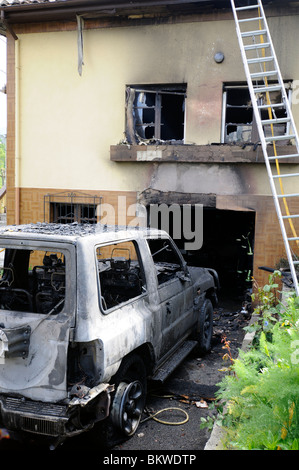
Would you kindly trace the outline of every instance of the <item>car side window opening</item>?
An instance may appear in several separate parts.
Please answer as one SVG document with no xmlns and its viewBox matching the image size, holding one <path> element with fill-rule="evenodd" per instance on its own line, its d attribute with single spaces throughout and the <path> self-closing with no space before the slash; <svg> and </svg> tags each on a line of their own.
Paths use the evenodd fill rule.
<svg viewBox="0 0 299 470">
<path fill-rule="evenodd" d="M 106 311 L 118 305 L 138 297 L 146 291 L 144 272 L 142 266 L 136 244 L 132 241 L 127 241 L 108 245 L 97 247 L 96 252 L 98 270 L 100 287 L 100 298 L 102 309 Z"/>
<path fill-rule="evenodd" d="M 159 286 L 160 285 L 172 279 L 177 277 L 177 273 L 183 271 L 181 259 L 169 240 L 167 239 L 160 238 L 158 239 L 149 239 L 147 240 L 150 250 L 155 267 L 158 281 Z"/>
<path fill-rule="evenodd" d="M 41 250 L 28 250 L 9 248 L 0 248 L 0 309 L 46 314 L 56 314 L 62 311 L 65 302 L 66 286 L 66 271 L 65 256 L 62 252 L 57 252 Z"/>
</svg>

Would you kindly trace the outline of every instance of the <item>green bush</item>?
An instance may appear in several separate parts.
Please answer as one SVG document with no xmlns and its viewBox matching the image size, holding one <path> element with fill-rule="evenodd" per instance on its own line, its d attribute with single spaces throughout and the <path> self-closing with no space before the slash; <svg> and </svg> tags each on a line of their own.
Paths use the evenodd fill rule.
<svg viewBox="0 0 299 470">
<path fill-rule="evenodd" d="M 249 350 L 240 352 L 238 359 L 232 361 L 230 373 L 224 377 L 219 385 L 218 397 L 221 403 L 225 405 L 225 410 L 221 415 L 221 424 L 226 432 L 224 446 L 229 449 L 238 449 L 251 450 L 255 449 L 268 450 L 280 449 L 285 450 L 299 450 L 299 297 L 290 296 L 285 307 L 272 294 L 277 287 L 272 278 L 268 286 L 262 290 L 262 296 L 269 294 L 258 308 L 260 315 L 259 321 L 250 328 L 256 331 L 255 341 Z M 268 304 L 269 296 L 273 300 Z"/>
</svg>

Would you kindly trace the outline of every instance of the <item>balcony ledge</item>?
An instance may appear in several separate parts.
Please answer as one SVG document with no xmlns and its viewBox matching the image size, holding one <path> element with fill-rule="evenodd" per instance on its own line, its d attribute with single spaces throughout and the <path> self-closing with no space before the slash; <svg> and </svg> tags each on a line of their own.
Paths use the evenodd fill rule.
<svg viewBox="0 0 299 470">
<path fill-rule="evenodd" d="M 204 163 L 264 163 L 264 159 L 262 149 L 260 145 L 255 146 L 251 144 L 244 145 L 243 147 L 239 145 L 221 144 L 199 145 L 180 144 L 180 145 L 173 144 L 138 145 L 121 144 L 110 146 L 110 160 L 116 162 L 149 162 Z M 292 145 L 285 145 L 277 147 L 279 155 L 297 154 L 296 148 Z M 299 158 L 287 158 L 280 161 L 280 163 L 299 164 Z M 269 156 L 273 155 L 273 147 L 269 145 Z"/>
</svg>

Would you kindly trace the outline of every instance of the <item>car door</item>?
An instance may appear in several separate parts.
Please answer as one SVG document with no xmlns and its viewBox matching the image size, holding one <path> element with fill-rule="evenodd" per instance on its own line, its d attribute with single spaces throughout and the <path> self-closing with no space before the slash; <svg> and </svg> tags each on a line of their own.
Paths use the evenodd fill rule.
<svg viewBox="0 0 299 470">
<path fill-rule="evenodd" d="M 185 337 L 191 326 L 193 319 L 193 301 L 190 289 L 191 282 L 189 280 L 185 268 L 183 260 L 171 239 L 167 238 L 147 238 L 157 277 L 157 286 L 162 316 L 161 326 L 162 328 L 162 342 L 160 352 L 160 357 L 162 357 L 176 348 Z"/>
</svg>

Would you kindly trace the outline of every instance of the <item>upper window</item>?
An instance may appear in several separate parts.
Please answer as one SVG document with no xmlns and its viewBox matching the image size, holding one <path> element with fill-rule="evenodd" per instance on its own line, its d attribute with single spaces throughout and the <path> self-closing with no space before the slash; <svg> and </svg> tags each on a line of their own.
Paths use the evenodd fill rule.
<svg viewBox="0 0 299 470">
<path fill-rule="evenodd" d="M 158 85 L 154 86 L 144 85 L 137 86 L 137 85 L 128 86 L 126 92 L 126 136 L 129 143 L 137 143 L 144 140 L 163 141 L 183 141 L 184 137 L 185 106 L 186 90 L 186 84 L 181 84 L 177 85 Z"/>
<path fill-rule="evenodd" d="M 249 90 L 247 85 L 225 85 L 223 96 L 223 117 L 221 143 L 228 143 L 238 142 L 242 143 L 257 143 L 259 140 L 259 136 L 250 96 Z M 277 104 L 282 103 L 281 91 L 269 92 L 271 103 Z M 274 117 L 279 118 L 285 118 L 285 106 L 276 106 L 273 109 Z M 286 128 L 287 124 L 274 124 L 275 135 L 284 135 L 288 129 Z M 258 104 L 262 106 L 267 105 L 266 93 L 261 93 L 258 97 Z M 267 107 L 261 109 L 261 119 L 269 119 Z M 271 135 L 271 128 L 269 124 L 265 128 L 266 137 Z M 290 84 L 286 84 L 287 91 L 290 99 Z M 285 144 L 289 142 L 280 141 Z"/>
<path fill-rule="evenodd" d="M 138 252 L 137 247 L 133 241 L 128 241 L 97 247 L 96 252 L 100 285 L 100 295 L 102 308 L 105 311 L 139 296 L 145 292 L 145 280 L 143 271 Z"/>
</svg>

